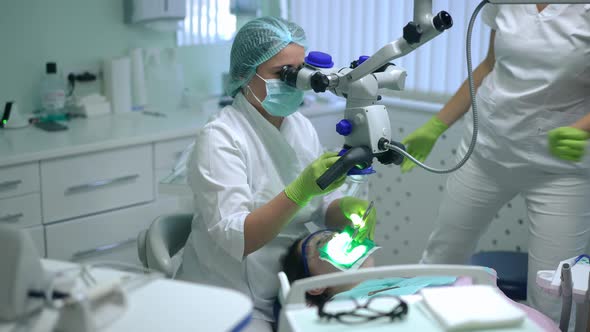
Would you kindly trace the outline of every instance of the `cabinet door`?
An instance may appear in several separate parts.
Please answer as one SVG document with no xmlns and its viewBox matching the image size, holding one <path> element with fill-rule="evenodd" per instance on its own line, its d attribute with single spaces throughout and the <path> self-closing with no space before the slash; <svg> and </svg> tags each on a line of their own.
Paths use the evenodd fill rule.
<svg viewBox="0 0 590 332">
<path fill-rule="evenodd" d="M 39 192 L 27 195 L 19 196 L 10 198 L 0 199 L 0 224 L 6 224 L 13 225 L 17 227 L 28 227 L 42 224 L 41 223 L 41 216 L 40 197 Z"/>
<path fill-rule="evenodd" d="M 38 162 L 5 167 L 0 167 L 0 199 L 10 197 L 16 196 L 39 191 L 39 169 Z"/>
<path fill-rule="evenodd" d="M 156 202 L 122 209 L 114 211 L 68 221 L 53 224 L 46 226 L 47 257 L 52 259 L 72 261 L 77 262 L 114 261 L 132 264 L 141 265 L 138 258 L 136 238 L 140 231 L 147 229 L 153 220 L 160 215 L 178 212 L 178 202 L 174 199 L 165 200 L 161 199 Z"/>
<path fill-rule="evenodd" d="M 126 148 L 45 161 L 41 162 L 41 175 L 44 223 L 48 223 L 104 211 L 154 200 L 154 181 L 152 148 L 149 144 Z"/>
</svg>

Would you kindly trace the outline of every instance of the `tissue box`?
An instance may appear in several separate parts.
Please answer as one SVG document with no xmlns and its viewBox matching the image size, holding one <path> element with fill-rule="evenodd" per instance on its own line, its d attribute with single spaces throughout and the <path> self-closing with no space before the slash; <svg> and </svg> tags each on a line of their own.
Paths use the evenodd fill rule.
<svg viewBox="0 0 590 332">
<path fill-rule="evenodd" d="M 78 113 L 83 115 L 87 117 L 92 117 L 100 115 L 109 114 L 111 111 L 111 107 L 109 101 L 103 96 L 97 94 L 93 94 L 81 98 L 77 103 Z"/>
</svg>

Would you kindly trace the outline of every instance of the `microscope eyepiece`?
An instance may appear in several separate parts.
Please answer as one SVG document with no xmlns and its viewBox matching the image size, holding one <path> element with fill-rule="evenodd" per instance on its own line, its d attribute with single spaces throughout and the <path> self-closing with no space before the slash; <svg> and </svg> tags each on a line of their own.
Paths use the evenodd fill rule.
<svg viewBox="0 0 590 332">
<path fill-rule="evenodd" d="M 283 66 L 280 72 L 280 79 L 289 85 L 293 87 L 296 87 L 297 82 L 297 78 L 300 68 L 296 68 L 292 66 L 288 65 L 284 65 L 286 66 Z"/>
</svg>

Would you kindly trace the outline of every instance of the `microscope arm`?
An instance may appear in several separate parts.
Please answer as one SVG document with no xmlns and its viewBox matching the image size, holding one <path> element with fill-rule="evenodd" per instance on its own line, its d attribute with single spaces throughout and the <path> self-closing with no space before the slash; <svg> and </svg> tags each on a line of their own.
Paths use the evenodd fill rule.
<svg viewBox="0 0 590 332">
<path fill-rule="evenodd" d="M 352 82 L 372 73 L 384 65 L 393 60 L 406 55 L 452 26 L 452 17 L 446 12 L 442 11 L 433 17 L 432 12 L 432 0 L 414 0 L 414 21 L 407 24 L 404 28 L 404 33 L 402 37 L 384 46 L 359 66 L 350 72 L 346 74 L 345 79 Z"/>
</svg>

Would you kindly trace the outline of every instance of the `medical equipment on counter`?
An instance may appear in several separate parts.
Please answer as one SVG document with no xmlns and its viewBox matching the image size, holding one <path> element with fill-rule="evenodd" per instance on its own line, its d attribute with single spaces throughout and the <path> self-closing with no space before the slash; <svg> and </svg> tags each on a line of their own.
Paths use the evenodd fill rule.
<svg viewBox="0 0 590 332">
<path fill-rule="evenodd" d="M 2 116 L 0 120 L 0 128 L 6 128 L 15 129 L 27 127 L 30 123 L 19 113 L 18 107 L 16 103 L 12 101 L 5 102 L 5 104 Z"/>
<path fill-rule="evenodd" d="M 41 106 L 44 113 L 49 114 L 55 114 L 63 112 L 66 101 L 66 81 L 58 72 L 56 62 L 47 62 L 45 74 L 42 78 L 40 85 L 40 90 Z"/>
<path fill-rule="evenodd" d="M 419 276 L 460 276 L 471 277 L 473 285 L 494 287 L 494 277 L 488 268 L 475 266 L 453 265 L 398 265 L 362 269 L 351 271 L 333 273 L 297 280 L 290 286 L 287 276 L 282 271 L 278 274 L 280 285 L 279 297 L 282 303 L 282 308 L 279 320 L 279 332 L 304 331 L 338 331 L 357 330 L 361 326 L 357 324 L 350 325 L 322 321 L 318 318 L 317 309 L 306 304 L 305 294 L 308 290 L 328 287 L 338 285 L 355 283 L 370 279 L 378 279 L 394 277 L 402 277 L 409 278 Z M 403 296 L 409 305 L 408 315 L 405 320 L 392 322 L 384 321 L 378 321 L 362 325 L 364 331 L 389 331 L 393 330 L 406 331 L 443 331 L 443 328 L 423 302 L 423 298 L 418 295 Z M 521 324 L 505 331 L 539 331 L 539 326 L 528 315 Z M 494 313 L 491 308 L 489 314 Z M 473 287 L 471 286 L 456 286 L 461 287 Z M 511 305 L 509 301 L 506 305 Z"/>
<path fill-rule="evenodd" d="M 125 292 L 126 310 L 122 311 L 120 316 L 105 328 L 99 331 L 112 332 L 127 332 L 131 331 L 154 332 L 170 331 L 179 332 L 210 331 L 242 331 L 252 317 L 253 304 L 249 297 L 234 290 L 201 284 L 183 282 L 158 277 L 149 278 L 136 268 L 122 270 L 120 266 L 109 264 L 92 264 L 90 274 L 82 272 L 83 266 L 70 262 L 42 259 L 42 266 L 48 275 L 59 274 L 59 281 L 65 278 L 64 282 L 55 282 L 61 288 L 67 286 L 74 289 L 89 289 L 88 284 L 103 285 L 107 288 L 119 284 Z M 41 311 L 17 321 L 0 321 L 0 332 L 28 331 L 60 331 L 56 328 L 59 312 L 47 306 Z M 111 303 L 107 306 L 101 305 L 91 310 L 106 311 L 117 308 L 116 293 L 112 293 L 104 299 Z M 95 321 L 107 317 L 108 312 L 102 312 L 100 317 L 92 317 Z"/>
<path fill-rule="evenodd" d="M 556 297 L 561 296 L 563 300 L 560 324 L 561 331 L 567 331 L 571 313 L 572 301 L 576 302 L 575 332 L 586 331 L 588 323 L 588 314 L 590 307 L 590 268 L 590 257 L 587 255 L 579 255 L 560 262 L 556 270 L 542 270 L 537 272 L 536 281 L 539 286 L 547 293 Z"/>
<path fill-rule="evenodd" d="M 126 294 L 124 288 L 131 289 L 146 281 L 162 275 L 149 270 L 121 263 L 97 263 L 63 270 L 56 273 L 49 273 L 43 269 L 40 257 L 28 232 L 11 226 L 0 225 L 0 262 L 3 267 L 0 273 L 0 322 L 5 323 L 23 320 L 40 312 L 44 307 L 54 309 L 59 315 L 56 326 L 60 332 L 94 332 L 108 326 L 124 313 L 127 308 Z M 143 272 L 144 274 L 134 278 L 126 277 L 98 283 L 90 272 L 91 267 L 106 266 Z M 72 285 L 80 277 L 87 286 L 82 289 Z"/>
</svg>

